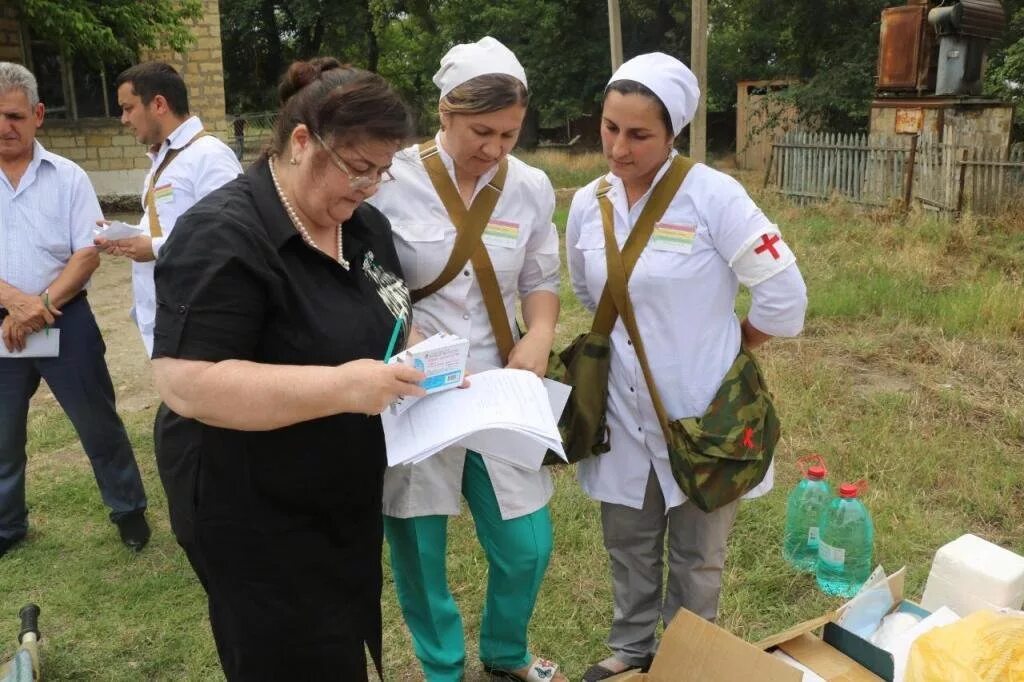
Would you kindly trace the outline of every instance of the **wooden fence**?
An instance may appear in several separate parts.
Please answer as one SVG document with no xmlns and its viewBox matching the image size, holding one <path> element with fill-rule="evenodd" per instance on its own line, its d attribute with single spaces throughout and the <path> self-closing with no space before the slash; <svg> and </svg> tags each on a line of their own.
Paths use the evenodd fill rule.
<svg viewBox="0 0 1024 682">
<path fill-rule="evenodd" d="M 763 184 L 800 203 L 828 200 L 836 196 L 860 204 L 872 206 L 919 203 L 927 208 L 956 216 L 966 209 L 985 216 L 1000 213 L 1015 201 L 1024 201 L 1024 146 L 1018 145 L 1011 151 L 966 145 L 919 136 L 882 137 L 863 134 L 848 135 L 789 131 L 774 142 Z"/>
</svg>

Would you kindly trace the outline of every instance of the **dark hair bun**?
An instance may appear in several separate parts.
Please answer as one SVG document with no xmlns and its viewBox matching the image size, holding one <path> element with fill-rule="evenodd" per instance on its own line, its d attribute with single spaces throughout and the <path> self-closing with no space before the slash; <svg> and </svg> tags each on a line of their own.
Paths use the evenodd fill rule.
<svg viewBox="0 0 1024 682">
<path fill-rule="evenodd" d="M 279 87 L 279 97 L 282 105 L 298 92 L 321 77 L 326 72 L 344 67 L 335 57 L 318 57 L 308 61 L 297 61 L 293 62 L 286 73 L 282 78 Z"/>
</svg>

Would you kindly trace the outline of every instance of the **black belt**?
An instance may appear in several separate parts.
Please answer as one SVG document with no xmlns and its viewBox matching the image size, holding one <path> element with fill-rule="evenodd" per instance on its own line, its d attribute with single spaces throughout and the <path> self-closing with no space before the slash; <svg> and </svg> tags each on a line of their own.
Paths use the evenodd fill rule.
<svg viewBox="0 0 1024 682">
<path fill-rule="evenodd" d="M 70 298 L 62 307 L 62 308 L 77 302 L 80 300 L 85 299 L 87 295 L 87 291 L 83 289 Z M 9 312 L 6 308 L 0 306 L 0 320 L 1 320 L 8 316 Z"/>
</svg>

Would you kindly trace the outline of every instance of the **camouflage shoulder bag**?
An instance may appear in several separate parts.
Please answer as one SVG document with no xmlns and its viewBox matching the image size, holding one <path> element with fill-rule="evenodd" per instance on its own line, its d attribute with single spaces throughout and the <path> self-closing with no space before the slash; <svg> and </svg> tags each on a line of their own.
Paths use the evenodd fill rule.
<svg viewBox="0 0 1024 682">
<path fill-rule="evenodd" d="M 615 262 L 609 261 L 609 288 L 637 354 L 663 432 L 674 477 L 687 497 L 703 511 L 710 512 L 737 499 L 761 482 L 770 464 L 780 433 L 780 424 L 762 374 L 753 356 L 742 346 L 704 415 L 669 421 L 651 372 L 625 285 L 628 277 L 624 254 L 619 254 L 614 239 L 610 201 L 602 210 L 607 252 L 613 252 Z"/>
<path fill-rule="evenodd" d="M 610 362 L 610 335 L 619 314 L 611 288 L 619 285 L 624 296 L 626 291 L 626 278 L 615 282 L 610 276 L 602 293 L 590 331 L 580 335 L 566 348 L 549 359 L 547 377 L 570 385 L 574 388 L 559 421 L 559 428 L 569 463 L 608 452 L 610 445 L 606 416 Z M 605 227 L 606 257 L 609 273 L 624 260 L 630 273 L 653 232 L 654 223 L 664 214 L 693 164 L 689 159 L 678 155 L 654 189 L 632 232 L 627 239 L 620 254 L 609 221 L 612 217 L 610 200 L 606 196 L 611 187 L 603 178 L 598 186 L 597 195 Z M 545 459 L 545 464 L 564 464 L 563 460 L 550 450 Z"/>
</svg>

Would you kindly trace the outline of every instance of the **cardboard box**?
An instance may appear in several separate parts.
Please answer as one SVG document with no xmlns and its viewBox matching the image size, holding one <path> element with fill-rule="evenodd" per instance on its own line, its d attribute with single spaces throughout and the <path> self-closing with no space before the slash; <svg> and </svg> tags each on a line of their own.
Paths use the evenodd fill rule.
<svg viewBox="0 0 1024 682">
<path fill-rule="evenodd" d="M 649 673 L 628 672 L 608 678 L 608 682 L 728 682 L 755 680 L 759 682 L 802 682 L 801 672 L 715 625 L 682 608 L 665 630 Z"/>
<path fill-rule="evenodd" d="M 649 673 L 627 672 L 608 678 L 608 682 L 733 682 L 751 680 L 762 682 L 802 682 L 803 673 L 771 655 L 770 651 L 779 649 L 829 682 L 893 682 L 894 662 L 891 654 L 836 624 L 849 604 L 835 611 L 802 623 L 752 645 L 682 608 L 665 631 Z M 886 580 L 896 606 L 891 611 L 906 610 L 922 616 L 929 615 L 921 607 L 903 599 L 905 569 L 901 569 Z M 823 633 L 820 638 L 811 633 L 820 629 Z"/>
<path fill-rule="evenodd" d="M 895 674 L 895 662 L 891 653 L 845 629 L 837 623 L 850 604 L 848 603 L 833 613 L 799 624 L 790 629 L 761 641 L 756 646 L 765 650 L 779 649 L 809 668 L 829 682 L 892 682 Z M 918 605 L 903 599 L 905 569 L 901 568 L 886 580 L 894 605 L 890 613 L 899 611 L 908 612 L 923 618 L 930 614 Z M 814 637 L 811 633 L 823 627 L 821 639 Z"/>
</svg>

